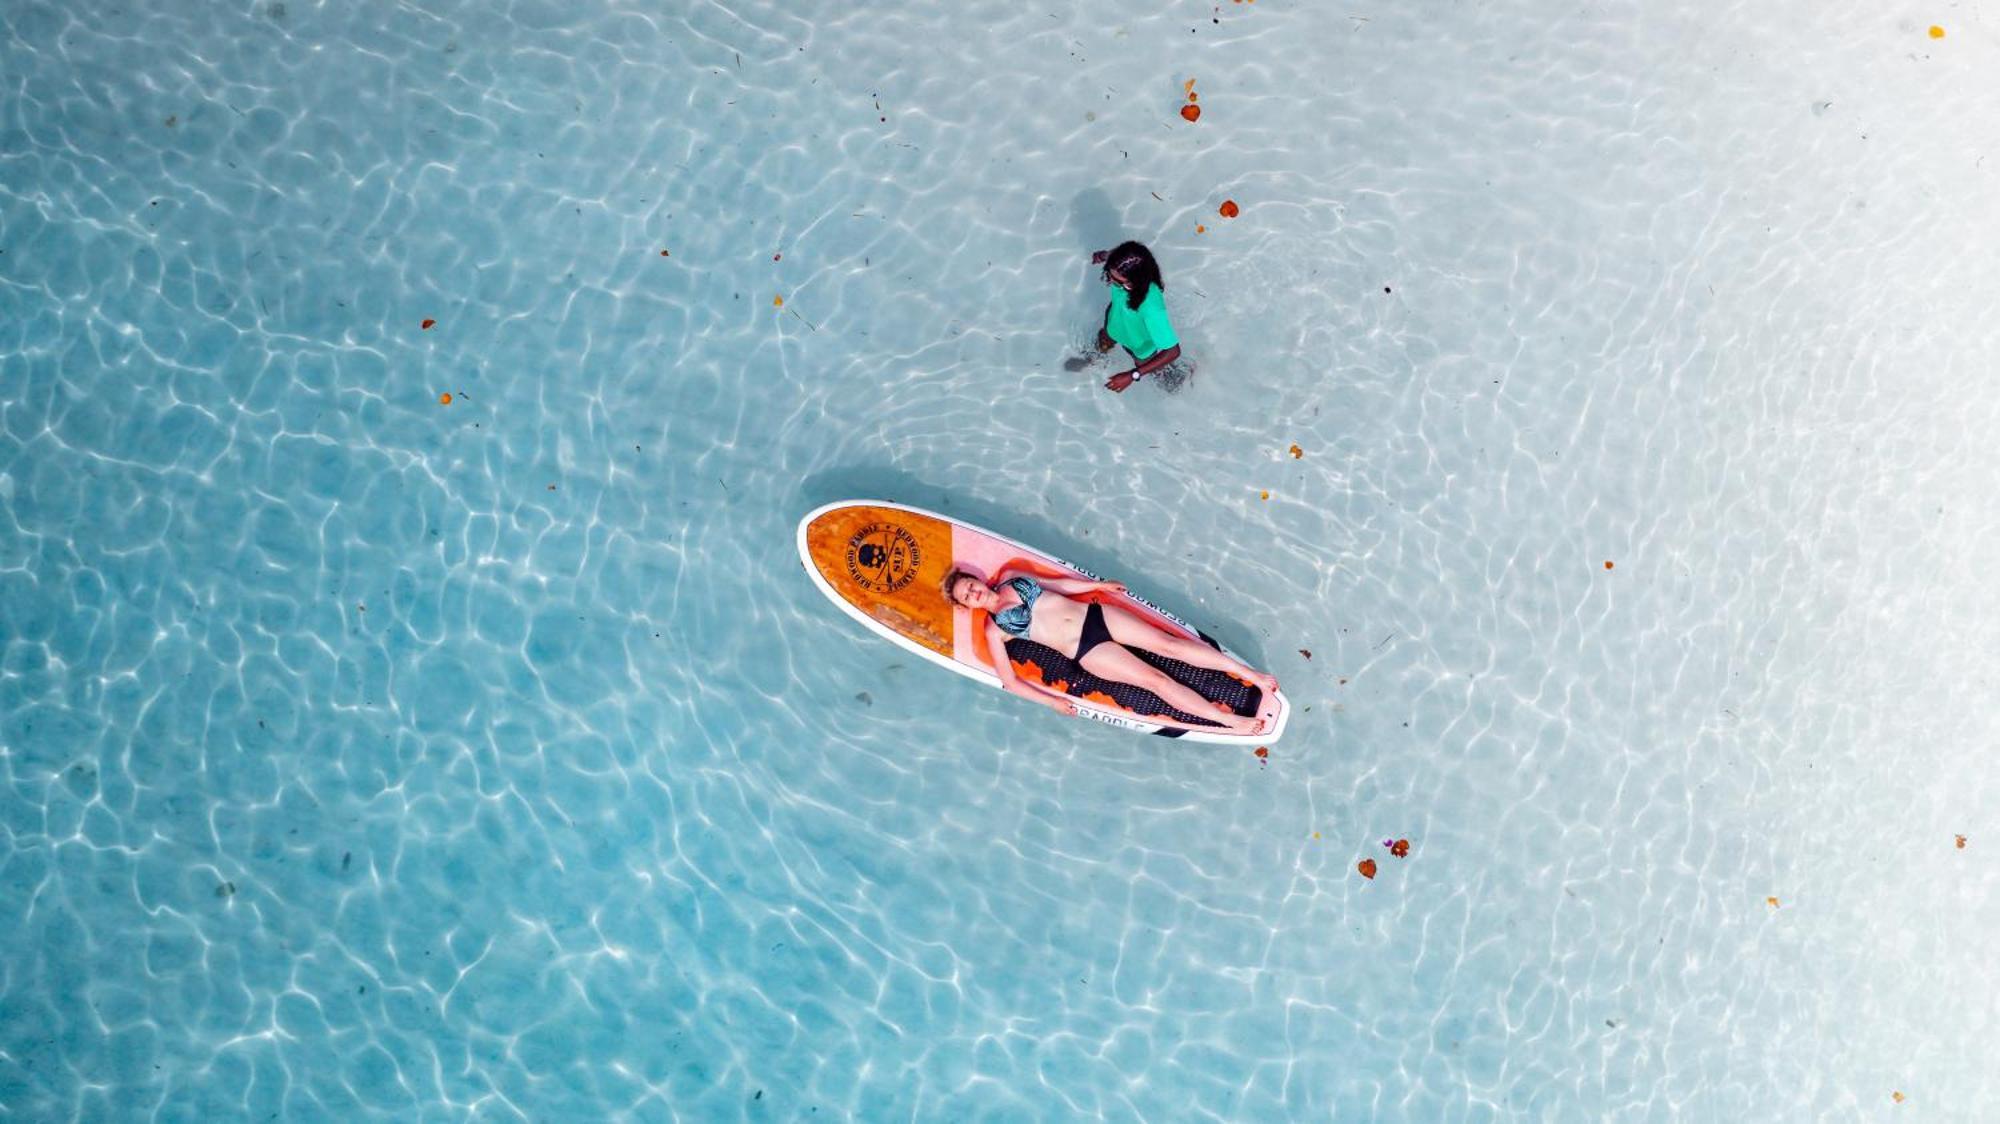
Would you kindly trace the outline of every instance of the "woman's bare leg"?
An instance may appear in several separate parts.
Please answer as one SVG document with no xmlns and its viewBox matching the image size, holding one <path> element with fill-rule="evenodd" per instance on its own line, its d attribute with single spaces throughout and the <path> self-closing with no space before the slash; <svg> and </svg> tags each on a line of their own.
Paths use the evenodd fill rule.
<svg viewBox="0 0 2000 1124">
<path fill-rule="evenodd" d="M 1177 636 L 1160 629 L 1126 609 L 1113 605 L 1102 605 L 1103 617 L 1113 639 L 1122 645 L 1148 651 L 1200 667 L 1226 672 L 1253 683 L 1267 691 L 1274 690 L 1279 686 L 1275 677 L 1253 669 L 1205 643 Z"/>
<path fill-rule="evenodd" d="M 1216 704 L 1144 662 L 1116 642 L 1109 644 L 1100 644 L 1084 655 L 1081 663 L 1085 670 L 1100 678 L 1125 683 L 1151 691 L 1169 705 L 1185 713 L 1220 723 L 1235 732 L 1252 734 L 1262 731 L 1262 719 L 1239 716 Z"/>
</svg>

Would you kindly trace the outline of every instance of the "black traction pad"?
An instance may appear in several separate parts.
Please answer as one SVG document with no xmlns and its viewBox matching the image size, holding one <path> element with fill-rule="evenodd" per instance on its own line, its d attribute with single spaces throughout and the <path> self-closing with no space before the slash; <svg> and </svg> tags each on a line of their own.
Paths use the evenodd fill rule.
<svg viewBox="0 0 2000 1124">
<path fill-rule="evenodd" d="M 1219 723 L 1189 715 L 1167 706 L 1155 693 L 1130 684 L 1096 678 L 1071 659 L 1050 648 L 1022 637 L 1006 641 L 1007 656 L 1015 666 L 1032 663 L 1042 670 L 1041 682 L 1077 698 L 1094 692 L 1109 696 L 1127 711 L 1146 718 L 1164 718 L 1186 725 L 1210 728 L 1219 727 Z M 1202 668 L 1143 650 L 1127 648 L 1138 658 L 1210 700 L 1244 717 L 1257 714 L 1262 702 L 1262 690 L 1222 671 Z"/>
</svg>

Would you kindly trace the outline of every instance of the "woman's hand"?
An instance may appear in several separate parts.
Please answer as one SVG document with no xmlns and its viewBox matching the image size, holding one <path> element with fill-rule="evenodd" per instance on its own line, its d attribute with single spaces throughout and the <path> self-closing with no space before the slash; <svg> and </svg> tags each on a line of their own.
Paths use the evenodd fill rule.
<svg viewBox="0 0 2000 1124">
<path fill-rule="evenodd" d="M 1114 375 L 1104 384 L 1106 388 L 1114 392 L 1121 393 L 1132 385 L 1136 380 L 1136 374 L 1131 371 L 1125 371 Z"/>
<path fill-rule="evenodd" d="M 1104 250 L 1100 250 L 1093 253 L 1090 262 L 1094 265 L 1102 264 L 1108 260 L 1108 251 Z"/>
<path fill-rule="evenodd" d="M 1049 703 L 1051 708 L 1067 716 L 1074 717 L 1078 714 L 1077 704 L 1067 699 L 1051 699 Z"/>
</svg>

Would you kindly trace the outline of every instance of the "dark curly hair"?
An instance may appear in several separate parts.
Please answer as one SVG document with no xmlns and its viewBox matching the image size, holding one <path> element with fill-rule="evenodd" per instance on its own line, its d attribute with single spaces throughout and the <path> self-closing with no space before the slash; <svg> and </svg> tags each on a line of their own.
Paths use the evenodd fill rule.
<svg viewBox="0 0 2000 1124">
<path fill-rule="evenodd" d="M 1110 251 L 1104 269 L 1105 283 L 1110 284 L 1110 273 L 1115 270 L 1131 283 L 1126 296 L 1128 308 L 1137 310 L 1143 302 L 1151 286 L 1158 285 L 1164 292 L 1165 286 L 1158 264 L 1146 246 L 1136 241 L 1126 241 Z"/>
</svg>

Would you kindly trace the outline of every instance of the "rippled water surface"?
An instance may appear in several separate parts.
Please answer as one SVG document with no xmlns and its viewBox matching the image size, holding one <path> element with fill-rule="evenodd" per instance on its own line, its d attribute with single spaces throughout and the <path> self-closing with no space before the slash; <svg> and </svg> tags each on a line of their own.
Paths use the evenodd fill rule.
<svg viewBox="0 0 2000 1124">
<path fill-rule="evenodd" d="M 1991 1119 L 1996 1078 L 2000 689 L 2000 331 L 2000 99 L 1990 10 L 1867 5 L 1217 4 L 111 4 L 8 0 L 0 16 L 0 1108 L 8 1119 L 1698 1120 Z M 805 510 L 858 495 L 938 507 L 1128 581 L 1285 679 L 1297 711 L 1269 759 L 1066 722 L 923 664 L 858 630 L 804 579 L 790 537 Z M 1087 252 L 1133 236 L 1156 248 L 1194 378 L 1113 395 L 1065 368 L 1102 312 Z"/>
</svg>

